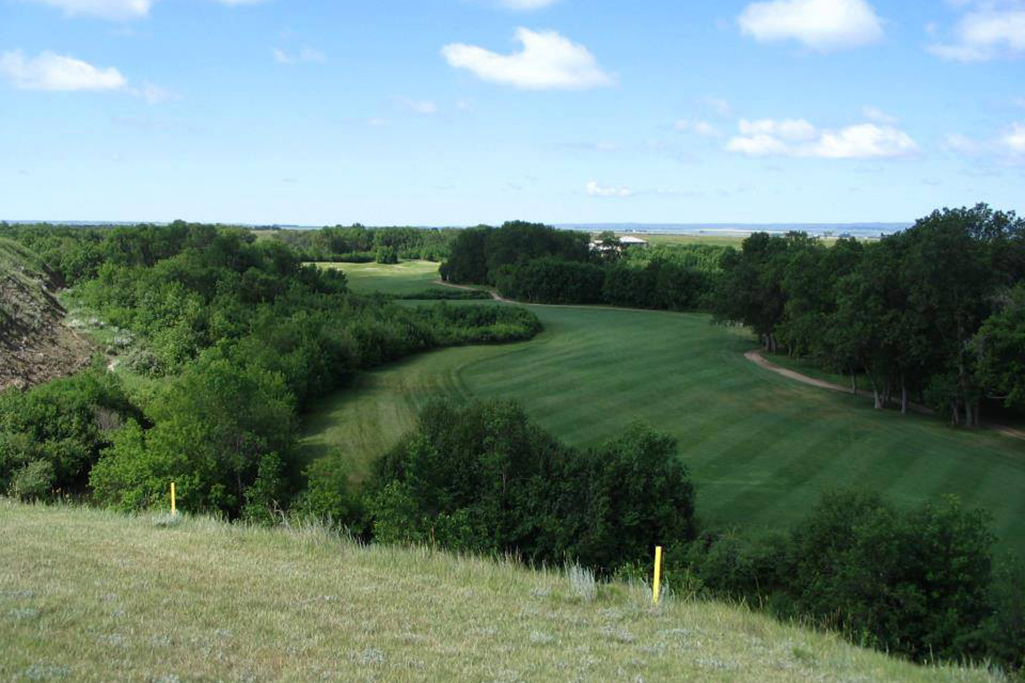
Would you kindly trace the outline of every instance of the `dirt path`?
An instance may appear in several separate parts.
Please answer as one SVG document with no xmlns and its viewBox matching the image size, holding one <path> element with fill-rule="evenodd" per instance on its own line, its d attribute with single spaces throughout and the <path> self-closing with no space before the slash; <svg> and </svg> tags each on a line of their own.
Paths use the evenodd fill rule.
<svg viewBox="0 0 1025 683">
<path fill-rule="evenodd" d="M 764 358 L 761 354 L 761 350 L 756 349 L 744 353 L 745 357 L 761 367 L 796 381 L 809 385 L 830 390 L 851 393 L 850 388 L 844 386 L 810 377 L 789 369 L 774 364 Z"/>
<path fill-rule="evenodd" d="M 852 393 L 849 387 L 814 378 L 772 363 L 763 357 L 760 349 L 755 349 L 744 353 L 746 358 L 761 367 L 793 380 L 812 386 L 829 390 L 847 393 Z M 1025 440 L 1025 431 L 1007 426 L 991 423 L 983 423 L 981 427 L 1011 438 Z M 911 403 L 909 407 L 916 412 L 924 414 L 932 414 L 936 412 L 925 406 Z M 872 398 L 871 392 L 859 390 L 856 395 Z"/>
<path fill-rule="evenodd" d="M 481 291 L 478 288 L 451 283 L 438 279 L 433 282 L 433 284 L 469 291 Z M 502 297 L 494 291 L 488 291 L 493 300 L 506 303 L 518 303 Z"/>
</svg>

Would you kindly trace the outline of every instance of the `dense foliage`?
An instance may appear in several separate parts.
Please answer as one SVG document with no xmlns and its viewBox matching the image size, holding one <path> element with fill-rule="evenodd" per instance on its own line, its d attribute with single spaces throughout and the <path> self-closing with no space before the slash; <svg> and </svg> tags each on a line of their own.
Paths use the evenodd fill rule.
<svg viewBox="0 0 1025 683">
<path fill-rule="evenodd" d="M 623 247 L 613 233 L 604 233 L 592 250 L 587 234 L 557 230 L 541 225 L 508 222 L 500 228 L 484 227 L 465 231 L 455 240 L 450 258 L 441 267 L 442 276 L 451 281 L 493 285 L 503 297 L 534 303 L 559 304 L 603 304 L 626 307 L 673 310 L 693 310 L 709 306 L 707 299 L 714 288 L 723 249 L 704 245 L 659 246 L 651 248 Z"/>
<path fill-rule="evenodd" d="M 336 262 L 364 262 L 395 263 L 398 259 L 440 261 L 449 256 L 452 243 L 460 230 L 451 228 L 447 229 L 403 227 L 389 227 L 369 228 L 356 224 L 351 226 L 337 226 L 314 230 L 284 230 L 260 231 L 261 236 L 287 244 L 305 261 Z"/>
<path fill-rule="evenodd" d="M 691 549 L 685 562 L 677 562 L 677 573 L 693 573 L 710 593 L 765 605 L 779 616 L 811 619 L 814 623 L 841 631 L 857 642 L 918 659 L 953 659 L 990 657 L 1018 667 L 1022 664 L 1022 650 L 1012 654 L 1009 639 L 1022 634 L 1025 585 L 1014 585 L 1012 575 L 1020 576 L 1020 568 L 1011 562 L 994 572 L 988 516 L 980 510 L 965 510 L 954 499 L 900 511 L 876 494 L 851 490 L 825 493 L 815 511 L 789 532 L 755 540 L 731 534 L 706 534 Z"/>
<path fill-rule="evenodd" d="M 142 509 L 164 498 L 168 481 L 176 480 L 179 497 L 190 508 L 258 518 L 286 505 L 302 484 L 296 437 L 298 413 L 312 399 L 344 385 L 355 372 L 437 346 L 530 339 L 541 328 L 535 316 L 524 309 L 505 306 L 401 306 L 379 297 L 361 297 L 348 292 L 343 273 L 304 266 L 298 254 L 280 242 L 257 240 L 247 231 L 200 225 L 175 224 L 170 226 L 101 229 L 1 228 L 0 232 L 43 249 L 64 264 L 96 263 L 82 269 L 67 267 L 61 273 L 74 287 L 72 302 L 95 316 L 114 335 L 109 349 L 139 380 L 154 379 L 133 394 L 138 407 L 130 405 L 114 373 L 83 375 L 22 393 L 8 391 L 0 401 L 0 485 L 26 497 L 49 496 L 56 487 L 76 495 L 91 491 L 94 501 L 127 509 Z"/>
<path fill-rule="evenodd" d="M 598 449 L 579 450 L 566 447 L 531 423 L 521 408 L 508 402 L 476 403 L 461 407 L 439 401 L 424 409 L 416 428 L 378 462 L 367 502 L 375 538 L 382 541 L 437 543 L 447 548 L 494 553 L 515 553 L 534 563 L 558 564 L 570 559 L 606 571 L 649 558 L 656 543 L 682 545 L 694 536 L 694 492 L 686 469 L 677 456 L 675 440 L 638 425 Z"/>
<path fill-rule="evenodd" d="M 937 211 L 905 231 L 866 244 L 843 239 L 828 247 L 800 232 L 777 237 L 758 233 L 745 241 L 741 250 L 728 253 L 721 262 L 724 272 L 714 299 L 718 318 L 752 327 L 769 350 L 785 349 L 792 354 L 812 357 L 838 372 L 868 375 L 878 409 L 888 405 L 891 395 L 899 397 L 901 409 L 906 412 L 913 397 L 951 416 L 952 423 L 978 426 L 981 401 L 987 398 L 1003 400 L 1007 405 L 1021 405 L 1020 359 L 1025 358 L 1021 285 L 1025 278 L 1025 221 L 982 205 L 975 208 Z"/>
<path fill-rule="evenodd" d="M 460 231 L 452 245 L 450 257 L 442 264 L 440 272 L 443 279 L 455 283 L 494 284 L 502 267 L 521 264 L 538 258 L 549 257 L 564 261 L 585 262 L 589 257 L 589 237 L 586 233 L 560 230 L 545 225 L 517 221 L 504 223 L 500 228 L 484 226 Z"/>
<path fill-rule="evenodd" d="M 0 493 L 7 491 L 23 499 L 49 499 L 55 491 L 72 493 L 83 489 L 87 483 L 90 471 L 99 459 L 103 449 L 110 445 L 126 417 L 138 419 L 139 415 L 114 377 L 101 370 L 91 370 L 68 378 L 55 380 L 22 393 L 15 391 L 0 392 Z"/>
</svg>

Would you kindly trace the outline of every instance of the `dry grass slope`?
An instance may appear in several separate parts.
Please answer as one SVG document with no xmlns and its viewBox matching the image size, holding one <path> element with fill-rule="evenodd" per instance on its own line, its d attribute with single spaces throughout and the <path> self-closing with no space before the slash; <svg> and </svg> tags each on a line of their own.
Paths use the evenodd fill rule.
<svg viewBox="0 0 1025 683">
<path fill-rule="evenodd" d="M 835 637 L 783 625 L 739 607 L 670 598 L 654 609 L 644 587 L 618 584 L 591 587 L 561 571 L 530 571 L 510 562 L 496 562 L 413 549 L 357 546 L 314 527 L 284 531 L 231 526 L 205 518 L 125 517 L 96 510 L 27 506 L 0 499 L 0 681 L 37 681 L 417 681 L 1000 681 L 981 669 L 920 667 L 852 646 Z"/>
</svg>

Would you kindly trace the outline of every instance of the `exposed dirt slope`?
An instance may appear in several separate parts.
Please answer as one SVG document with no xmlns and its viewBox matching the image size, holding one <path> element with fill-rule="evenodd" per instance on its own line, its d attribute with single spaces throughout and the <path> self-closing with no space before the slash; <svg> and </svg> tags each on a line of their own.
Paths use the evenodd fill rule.
<svg viewBox="0 0 1025 683">
<path fill-rule="evenodd" d="M 60 376 L 71 374 L 87 364 L 91 351 L 88 343 L 64 323 L 65 312 L 54 295 L 62 285 L 59 277 L 44 265 L 37 256 L 20 245 L 7 239 L 0 238 L 0 390 L 12 387 L 24 388 Z"/>
</svg>

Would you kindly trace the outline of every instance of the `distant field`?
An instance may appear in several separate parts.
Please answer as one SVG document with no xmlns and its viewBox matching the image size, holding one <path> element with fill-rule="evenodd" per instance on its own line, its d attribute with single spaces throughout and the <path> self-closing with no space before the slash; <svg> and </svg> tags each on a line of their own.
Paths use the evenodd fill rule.
<svg viewBox="0 0 1025 683">
<path fill-rule="evenodd" d="M 341 270 L 345 272 L 351 289 L 356 292 L 365 293 L 376 291 L 398 295 L 418 293 L 424 290 L 440 287 L 432 283 L 438 279 L 438 263 L 425 261 L 407 261 L 394 265 L 386 265 L 374 263 L 317 263 L 322 268 Z"/>
<path fill-rule="evenodd" d="M 920 667 L 844 643 L 838 637 L 797 628 L 733 605 L 668 598 L 655 609 L 642 585 L 605 584 L 585 599 L 561 569 L 533 572 L 515 564 L 398 547 L 360 546 L 315 529 L 271 530 L 222 523 L 205 518 L 182 518 L 171 526 L 158 526 L 152 516 L 126 517 L 99 510 L 17 505 L 0 497 L 0 681 L 148 682 L 157 683 L 272 681 L 380 681 L 389 683 L 511 681 L 760 681 L 776 683 L 795 681 L 998 682 L 981 669 Z"/>
<path fill-rule="evenodd" d="M 425 354 L 362 376 L 358 387 L 335 394 L 317 405 L 306 423 L 311 456 L 339 448 L 352 462 L 358 479 L 370 463 L 412 425 L 418 408 L 433 396 L 518 399 L 541 425 L 571 444 L 589 447 L 611 437 L 636 418 L 675 435 L 697 482 L 699 514 L 712 523 L 763 526 L 785 525 L 803 516 L 823 488 L 856 484 L 878 490 L 900 503 L 909 504 L 951 493 L 992 511 L 1003 545 L 1025 553 L 1025 442 L 991 433 L 953 430 L 938 418 L 874 411 L 866 400 L 802 385 L 751 364 L 742 355 L 756 344 L 738 331 L 715 326 L 703 315 L 577 307 L 532 306 L 546 330 L 533 341 L 504 346 L 455 348 Z"/>
<path fill-rule="evenodd" d="M 723 234 L 675 234 L 653 233 L 616 233 L 620 237 L 631 236 L 643 239 L 653 244 L 702 244 L 716 246 L 729 246 L 740 247 L 747 235 Z"/>
</svg>

